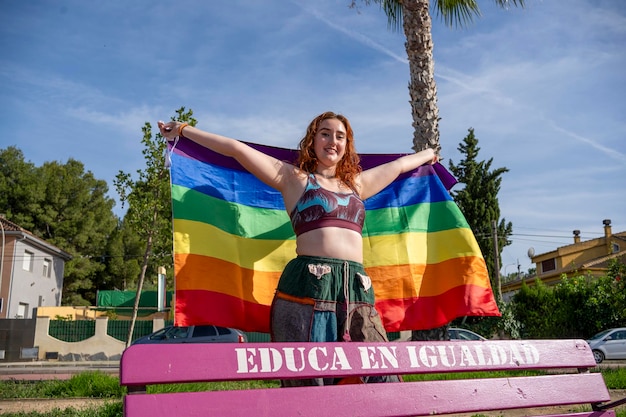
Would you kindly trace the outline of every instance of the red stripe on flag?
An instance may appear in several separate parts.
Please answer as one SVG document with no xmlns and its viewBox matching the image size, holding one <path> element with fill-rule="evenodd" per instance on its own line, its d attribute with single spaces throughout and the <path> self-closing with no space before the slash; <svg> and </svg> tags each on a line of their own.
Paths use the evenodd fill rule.
<svg viewBox="0 0 626 417">
<path fill-rule="evenodd" d="M 246 302 L 238 298 L 219 293 L 201 290 L 177 290 L 175 301 L 175 325 L 180 326 L 203 324 L 211 324 L 226 327 L 233 327 L 245 331 L 269 333 L 270 306 L 262 305 L 256 303 Z"/>
<path fill-rule="evenodd" d="M 424 297 L 405 299 L 396 299 L 380 300 L 376 302 L 376 307 L 381 314 L 385 328 L 389 332 L 420 329 L 430 329 L 442 326 L 449 323 L 457 317 L 470 316 L 497 316 L 501 315 L 495 302 L 491 289 L 474 285 L 463 285 L 451 289 L 440 295 L 432 297 Z M 466 306 L 472 306 L 471 310 Z M 465 300 L 465 302 L 458 301 Z"/>
</svg>

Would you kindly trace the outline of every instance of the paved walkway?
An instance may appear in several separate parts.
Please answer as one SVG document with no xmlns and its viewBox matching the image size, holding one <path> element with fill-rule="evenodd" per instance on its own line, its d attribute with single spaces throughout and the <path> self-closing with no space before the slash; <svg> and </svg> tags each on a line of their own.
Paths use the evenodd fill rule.
<svg viewBox="0 0 626 417">
<path fill-rule="evenodd" d="M 101 371 L 110 374 L 119 375 L 119 361 L 81 361 L 73 362 L 37 361 L 35 362 L 22 362 L 0 363 L 0 380 L 37 380 L 60 379 L 68 379 L 75 374 L 86 371 Z"/>
</svg>

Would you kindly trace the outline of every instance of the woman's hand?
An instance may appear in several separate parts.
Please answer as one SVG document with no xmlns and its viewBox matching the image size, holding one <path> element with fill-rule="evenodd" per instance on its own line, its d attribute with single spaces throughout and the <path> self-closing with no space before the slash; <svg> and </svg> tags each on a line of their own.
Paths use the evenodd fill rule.
<svg viewBox="0 0 626 417">
<path fill-rule="evenodd" d="M 419 157 L 424 158 L 428 158 L 423 162 L 421 163 L 425 164 L 429 164 L 432 165 L 438 162 L 439 161 L 439 157 L 433 148 L 428 147 L 421 151 L 416 154 Z M 415 167 L 411 167 L 410 169 L 417 168 Z"/>
<path fill-rule="evenodd" d="M 438 154 L 433 150 L 433 156 L 430 162 L 429 161 L 430 165 L 434 165 L 434 164 L 438 163 L 440 158 Z"/>
<path fill-rule="evenodd" d="M 187 124 L 175 121 L 171 121 L 166 123 L 162 121 L 158 121 L 158 125 L 161 135 L 165 137 L 170 140 L 174 139 L 181 134 L 180 130 L 186 126 Z"/>
</svg>

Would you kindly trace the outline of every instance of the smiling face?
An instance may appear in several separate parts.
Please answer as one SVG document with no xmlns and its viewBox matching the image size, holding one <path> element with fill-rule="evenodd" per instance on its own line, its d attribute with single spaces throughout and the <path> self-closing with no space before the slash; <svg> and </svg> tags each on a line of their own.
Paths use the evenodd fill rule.
<svg viewBox="0 0 626 417">
<path fill-rule="evenodd" d="M 313 149 L 321 169 L 332 167 L 338 164 L 344 156 L 346 150 L 347 136 L 346 129 L 344 125 L 340 120 L 333 118 L 322 120 L 313 139 Z"/>
<path fill-rule="evenodd" d="M 361 170 L 359 156 L 355 150 L 354 139 L 354 133 L 348 119 L 343 115 L 328 111 L 319 115 L 311 121 L 307 128 L 306 133 L 299 143 L 299 154 L 296 164 L 303 172 L 310 173 L 317 172 L 337 176 L 342 182 L 355 189 L 355 178 Z"/>
</svg>

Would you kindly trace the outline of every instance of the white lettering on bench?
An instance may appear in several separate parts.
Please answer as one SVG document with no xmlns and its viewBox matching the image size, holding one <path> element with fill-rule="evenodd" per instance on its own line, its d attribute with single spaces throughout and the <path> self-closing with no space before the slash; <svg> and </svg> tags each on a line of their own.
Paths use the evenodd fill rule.
<svg viewBox="0 0 626 417">
<path fill-rule="evenodd" d="M 434 368 L 440 365 L 445 367 L 486 366 L 504 365 L 508 363 L 512 365 L 529 364 L 535 364 L 539 363 L 539 353 L 535 346 L 527 344 L 522 346 L 523 352 L 518 351 L 518 345 L 514 344 L 508 345 L 508 351 L 501 346 L 491 346 L 486 357 L 482 347 L 478 344 L 474 346 L 464 345 L 447 346 L 447 350 L 445 346 L 422 346 L 418 351 L 416 346 L 407 346 L 410 363 L 410 367 L 415 368 L 422 366 L 429 368 Z M 460 349 L 458 363 L 457 360 L 456 347 Z"/>
<path fill-rule="evenodd" d="M 390 367 L 394 368 L 398 368 L 398 362 L 396 354 L 396 348 L 394 347 L 390 348 L 383 346 L 372 347 L 359 347 L 361 362 L 361 369 L 386 369 Z"/>
<path fill-rule="evenodd" d="M 499 345 L 484 345 L 480 342 L 468 344 L 457 343 L 446 345 L 412 345 L 406 346 L 406 351 L 398 345 L 388 346 L 383 345 L 369 346 L 357 346 L 358 352 L 347 346 L 350 355 L 345 354 L 344 347 L 337 346 L 333 347 L 317 346 L 310 347 L 250 348 L 235 348 L 237 360 L 237 373 L 270 373 L 284 370 L 296 373 L 309 369 L 318 372 L 329 370 L 352 370 L 354 364 L 356 369 L 368 370 L 379 369 L 399 369 L 400 359 L 408 359 L 409 368 L 435 368 L 439 367 L 452 368 L 459 368 L 479 366 L 494 366 L 509 365 L 513 366 L 539 364 L 540 356 L 538 349 L 530 343 L 511 343 Z"/>
<path fill-rule="evenodd" d="M 287 370 L 294 372 L 301 372 L 307 365 L 316 371 L 323 371 L 328 369 L 335 370 L 341 369 L 348 370 L 352 369 L 343 348 L 339 347 L 334 348 L 330 360 L 326 347 L 313 347 L 305 355 L 305 347 L 297 348 L 297 353 L 291 348 L 283 348 L 279 349 L 273 348 L 236 348 L 237 360 L 238 366 L 237 373 L 278 372 L 284 365 Z"/>
</svg>

